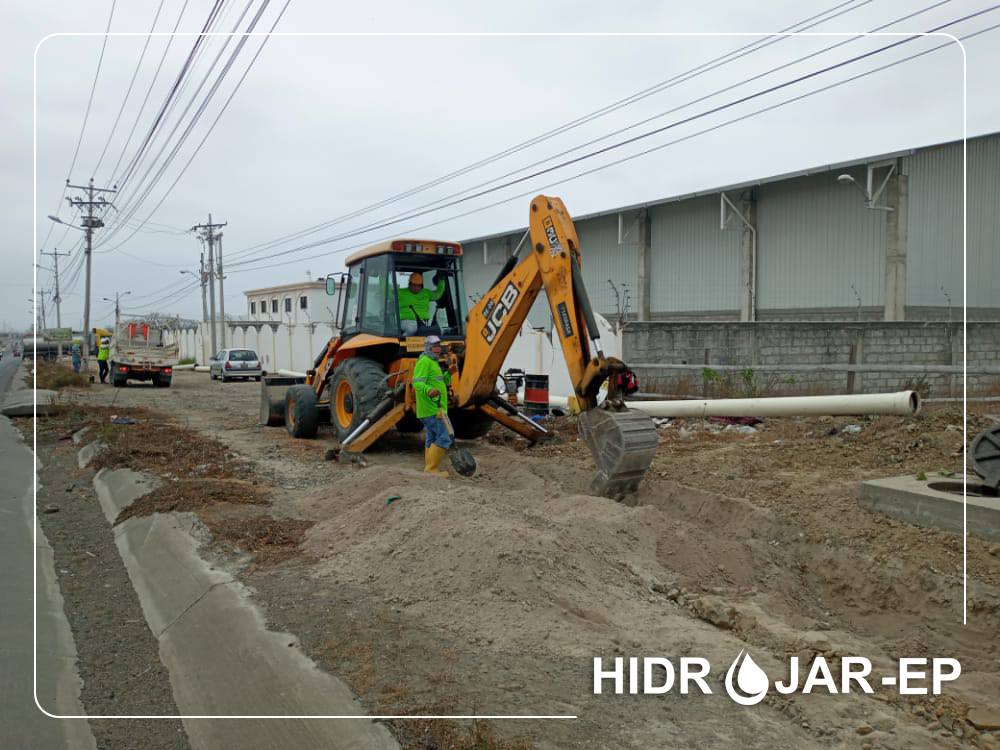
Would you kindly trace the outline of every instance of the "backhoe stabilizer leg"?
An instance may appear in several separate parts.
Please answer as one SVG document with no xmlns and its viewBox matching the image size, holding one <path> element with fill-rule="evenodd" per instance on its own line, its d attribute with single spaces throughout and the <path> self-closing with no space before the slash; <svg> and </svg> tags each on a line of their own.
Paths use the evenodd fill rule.
<svg viewBox="0 0 1000 750">
<path fill-rule="evenodd" d="M 659 435 L 651 419 L 641 411 L 625 409 L 617 410 L 597 408 L 582 412 L 578 419 L 580 436 L 591 450 L 597 469 L 589 489 L 595 494 L 619 500 L 636 491 L 652 463 L 658 442 Z"/>
</svg>

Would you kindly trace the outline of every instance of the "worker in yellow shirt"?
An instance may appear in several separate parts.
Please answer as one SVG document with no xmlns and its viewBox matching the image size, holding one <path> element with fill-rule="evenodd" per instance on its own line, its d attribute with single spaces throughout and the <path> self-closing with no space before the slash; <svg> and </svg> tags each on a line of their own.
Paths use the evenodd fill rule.
<svg viewBox="0 0 1000 750">
<path fill-rule="evenodd" d="M 415 335 L 420 325 L 428 325 L 430 316 L 430 302 L 439 300 L 443 295 L 446 287 L 444 275 L 439 273 L 436 288 L 432 290 L 424 288 L 423 274 L 419 272 L 410 273 L 407 286 L 399 289 L 398 296 L 400 315 L 400 321 L 403 334 L 407 336 Z"/>
<path fill-rule="evenodd" d="M 426 337 L 424 351 L 418 359 L 413 372 L 412 383 L 416 399 L 416 415 L 425 426 L 425 472 L 447 477 L 449 472 L 438 468 L 448 449 L 452 447 L 453 440 L 447 426 L 448 388 L 450 381 L 450 374 L 442 369 L 439 361 L 443 351 L 442 343 L 439 337 L 431 335 Z"/>
<path fill-rule="evenodd" d="M 101 340 L 97 356 L 99 371 L 100 383 L 105 384 L 109 371 L 109 367 L 110 339 L 104 336 Z"/>
</svg>

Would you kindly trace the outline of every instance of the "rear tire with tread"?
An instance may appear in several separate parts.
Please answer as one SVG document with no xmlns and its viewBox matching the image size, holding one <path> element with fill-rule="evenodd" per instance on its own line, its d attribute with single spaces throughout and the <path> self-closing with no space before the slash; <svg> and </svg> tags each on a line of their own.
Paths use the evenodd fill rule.
<svg viewBox="0 0 1000 750">
<path fill-rule="evenodd" d="M 288 388 L 285 395 L 285 423 L 287 432 L 294 438 L 310 439 L 316 436 L 318 427 L 319 417 L 318 401 L 315 393 L 309 385 L 293 385 Z"/>
<path fill-rule="evenodd" d="M 374 360 L 361 356 L 356 356 L 346 360 L 339 365 L 330 379 L 331 411 L 331 425 L 339 440 L 343 441 L 353 432 L 385 397 L 386 389 L 386 373 L 384 367 Z M 343 408 L 344 404 L 337 404 L 338 394 L 342 395 L 349 393 L 349 409 Z"/>
</svg>

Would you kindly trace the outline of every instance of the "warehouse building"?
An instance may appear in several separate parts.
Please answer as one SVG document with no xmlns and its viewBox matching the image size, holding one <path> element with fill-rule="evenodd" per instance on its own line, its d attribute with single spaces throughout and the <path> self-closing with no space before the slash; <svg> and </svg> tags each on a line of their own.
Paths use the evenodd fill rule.
<svg viewBox="0 0 1000 750">
<path fill-rule="evenodd" d="M 594 307 L 604 315 L 641 321 L 662 320 L 905 320 L 961 318 L 962 296 L 963 143 L 959 141 L 859 159 L 574 217 L 584 255 L 583 272 Z M 997 318 L 1000 311 L 1000 132 L 968 139 L 968 302 L 970 319 Z M 523 227 L 465 240 L 466 290 L 473 296 L 485 292 L 525 231 Z"/>
<path fill-rule="evenodd" d="M 807 373 L 780 379 L 793 392 L 805 384 L 827 390 L 877 390 L 921 383 L 929 393 L 956 392 L 962 380 L 940 370 L 918 373 L 920 366 L 958 368 L 967 349 L 971 390 L 1000 390 L 1000 302 L 1000 132 L 968 139 L 965 165 L 962 141 L 908 149 L 573 217 L 583 253 L 583 273 L 594 308 L 613 321 L 623 321 L 623 351 L 629 361 L 662 365 L 644 372 L 646 381 L 673 388 L 697 365 L 761 368 L 795 365 L 898 364 L 912 369 L 906 372 Z M 523 238 L 525 227 L 464 240 L 466 290 L 474 300 L 489 288 L 501 267 Z M 968 343 L 962 339 L 963 229 L 967 240 Z M 532 310 L 531 322 L 548 327 L 550 320 L 544 301 Z M 967 198 L 967 221 L 963 228 L 963 198 Z M 963 171 L 967 180 L 967 196 L 963 196 Z"/>
</svg>

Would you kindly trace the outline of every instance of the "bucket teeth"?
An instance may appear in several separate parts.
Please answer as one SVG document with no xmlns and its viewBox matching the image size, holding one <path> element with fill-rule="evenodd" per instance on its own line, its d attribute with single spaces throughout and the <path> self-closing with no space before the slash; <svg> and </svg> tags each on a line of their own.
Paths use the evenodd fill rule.
<svg viewBox="0 0 1000 750">
<path fill-rule="evenodd" d="M 597 408 L 581 413 L 578 422 L 580 435 L 590 448 L 597 467 L 590 489 L 595 494 L 619 500 L 636 491 L 652 462 L 658 442 L 658 433 L 651 419 L 640 411 L 625 409 L 616 411 L 608 409 Z"/>
</svg>

